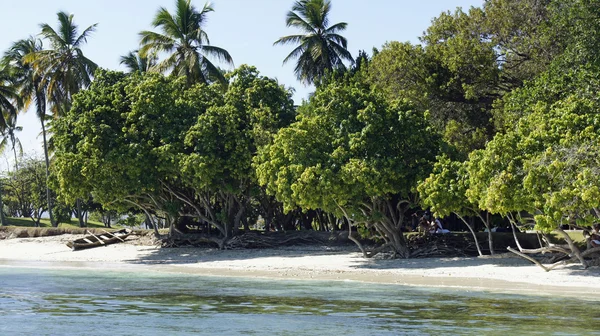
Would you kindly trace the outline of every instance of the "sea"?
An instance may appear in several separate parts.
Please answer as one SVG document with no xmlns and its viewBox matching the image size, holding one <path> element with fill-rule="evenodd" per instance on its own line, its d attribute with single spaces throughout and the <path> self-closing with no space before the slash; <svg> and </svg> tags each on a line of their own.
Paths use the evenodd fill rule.
<svg viewBox="0 0 600 336">
<path fill-rule="evenodd" d="M 0 266 L 0 335 L 244 335 L 505 335 L 600 335 L 600 304 L 598 288 L 590 289 L 590 299 L 549 296 L 535 296 L 456 289 L 375 284 L 349 281 L 299 281 L 203 276 L 149 271 L 70 269 Z"/>
</svg>

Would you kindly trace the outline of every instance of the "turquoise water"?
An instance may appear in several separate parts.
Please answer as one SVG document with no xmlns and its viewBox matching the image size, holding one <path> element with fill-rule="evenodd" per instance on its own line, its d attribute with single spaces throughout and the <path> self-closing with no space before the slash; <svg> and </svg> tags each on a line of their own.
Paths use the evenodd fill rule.
<svg viewBox="0 0 600 336">
<path fill-rule="evenodd" d="M 0 267 L 0 335 L 55 335 L 62 334 L 111 335 L 382 335 L 522 335 L 526 334 L 551 335 L 600 335 L 600 302 L 563 298 L 554 298 L 435 289 L 422 289 L 392 285 L 377 285 L 352 282 L 282 281 L 209 277 L 143 272 L 105 272 L 84 270 L 58 270 Z"/>
</svg>

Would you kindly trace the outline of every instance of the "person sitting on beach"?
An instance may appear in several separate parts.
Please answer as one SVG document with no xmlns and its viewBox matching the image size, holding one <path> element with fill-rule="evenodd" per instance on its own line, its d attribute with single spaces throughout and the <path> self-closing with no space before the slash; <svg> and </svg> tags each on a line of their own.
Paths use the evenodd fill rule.
<svg viewBox="0 0 600 336">
<path fill-rule="evenodd" d="M 439 218 L 435 217 L 434 220 L 434 222 L 432 224 L 434 231 L 433 233 L 444 234 L 449 233 L 450 231 L 446 229 L 444 229 L 441 222 Z"/>
<path fill-rule="evenodd" d="M 418 232 L 421 232 L 426 233 L 430 231 L 429 227 L 430 227 L 429 221 L 426 218 L 426 216 L 422 216 L 418 224 Z"/>
</svg>

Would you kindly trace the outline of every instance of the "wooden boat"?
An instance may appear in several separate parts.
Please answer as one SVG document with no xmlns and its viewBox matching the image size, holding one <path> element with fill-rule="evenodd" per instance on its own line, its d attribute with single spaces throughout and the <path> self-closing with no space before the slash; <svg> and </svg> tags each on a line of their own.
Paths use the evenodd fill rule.
<svg viewBox="0 0 600 336">
<path fill-rule="evenodd" d="M 125 229 L 120 230 L 111 232 L 106 231 L 101 234 L 94 234 L 90 232 L 88 236 L 82 238 L 67 242 L 67 246 L 71 248 L 73 251 L 78 250 L 102 246 L 122 242 L 131 234 L 131 230 Z"/>
</svg>

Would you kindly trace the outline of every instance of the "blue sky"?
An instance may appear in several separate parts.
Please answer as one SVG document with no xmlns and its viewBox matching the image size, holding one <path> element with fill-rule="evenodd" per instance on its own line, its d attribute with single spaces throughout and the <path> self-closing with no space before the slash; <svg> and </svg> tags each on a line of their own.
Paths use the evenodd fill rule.
<svg viewBox="0 0 600 336">
<path fill-rule="evenodd" d="M 61 10 L 74 14 L 76 23 L 82 28 L 98 22 L 97 31 L 90 37 L 83 53 L 104 68 L 121 69 L 119 57 L 138 47 L 139 31 L 152 29 L 150 22 L 160 6 L 173 10 L 175 0 L 3 0 L 0 16 L 0 51 L 4 52 L 13 41 L 39 33 L 39 23 L 47 23 L 56 28 L 56 13 Z M 293 73 L 294 64 L 282 65 L 282 61 L 292 49 L 292 46 L 273 46 L 273 42 L 282 36 L 297 33 L 293 29 L 285 27 L 285 15 L 291 8 L 294 0 L 212 0 L 215 12 L 209 14 L 205 28 L 212 44 L 227 49 L 232 56 L 236 66 L 247 64 L 256 66 L 263 75 L 276 78 L 281 83 L 296 89 L 295 99 L 298 103 L 314 89 L 298 83 Z M 386 41 L 409 41 L 418 44 L 418 39 L 430 24 L 431 20 L 443 11 L 482 5 L 483 0 L 429 0 L 417 1 L 395 0 L 333 0 L 330 22 L 335 23 L 343 21 L 348 23 L 348 28 L 343 34 L 348 40 L 348 49 L 355 57 L 360 50 L 371 51 L 373 47 L 380 48 Z M 41 152 L 41 140 L 39 124 L 33 111 L 20 116 L 19 123 L 25 129 L 19 136 L 26 153 Z M 196 7 L 202 7 L 206 1 L 200 0 L 191 0 Z M 0 167 L 6 167 L 5 159 L 0 159 Z"/>
</svg>

